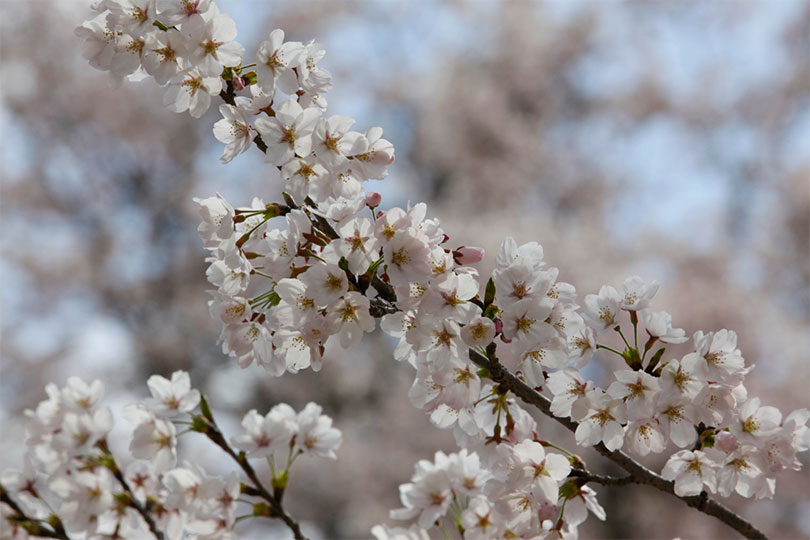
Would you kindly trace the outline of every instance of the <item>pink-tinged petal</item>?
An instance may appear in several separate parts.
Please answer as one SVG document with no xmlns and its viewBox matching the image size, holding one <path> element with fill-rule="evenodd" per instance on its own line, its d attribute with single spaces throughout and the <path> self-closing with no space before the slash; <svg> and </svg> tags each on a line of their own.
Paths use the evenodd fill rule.
<svg viewBox="0 0 810 540">
<path fill-rule="evenodd" d="M 241 63 L 243 54 L 245 50 L 243 46 L 237 42 L 231 41 L 220 46 L 217 51 L 217 56 L 220 62 L 225 66 L 237 66 Z"/>
<path fill-rule="evenodd" d="M 617 422 L 610 422 L 605 426 L 603 438 L 605 447 L 612 451 L 619 449 L 623 446 L 624 438 L 624 431 L 621 425 Z"/>
<path fill-rule="evenodd" d="M 673 480 L 685 470 L 688 464 L 682 457 L 682 453 L 680 452 L 669 458 L 661 473 L 662 477 L 666 480 Z"/>
<path fill-rule="evenodd" d="M 578 444 L 582 446 L 592 446 L 596 444 L 600 441 L 601 435 L 599 428 L 597 426 L 595 421 L 589 419 L 580 423 L 575 433 L 575 438 Z"/>
<path fill-rule="evenodd" d="M 212 20 L 212 35 L 216 41 L 223 42 L 230 42 L 236 38 L 237 34 L 237 29 L 236 24 L 230 16 L 223 14 L 216 17 Z"/>
<path fill-rule="evenodd" d="M 674 490 L 677 496 L 687 496 L 698 495 L 702 491 L 703 483 L 701 477 L 696 474 L 682 474 L 675 482 Z"/>
<path fill-rule="evenodd" d="M 679 421 L 675 421 L 670 424 L 670 438 L 678 447 L 683 448 L 690 446 L 695 440 L 697 436 L 693 424 L 685 420 L 681 420 Z"/>
<path fill-rule="evenodd" d="M 283 125 L 288 127 L 294 125 L 303 111 L 302 107 L 293 99 L 291 99 L 281 103 L 275 110 L 276 114 L 276 119 Z"/>
</svg>

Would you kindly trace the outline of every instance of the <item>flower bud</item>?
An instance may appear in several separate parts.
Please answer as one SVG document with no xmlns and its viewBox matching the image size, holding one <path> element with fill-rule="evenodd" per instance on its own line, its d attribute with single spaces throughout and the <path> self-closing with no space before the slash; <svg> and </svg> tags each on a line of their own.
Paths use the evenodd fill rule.
<svg viewBox="0 0 810 540">
<path fill-rule="evenodd" d="M 235 91 L 241 91 L 245 89 L 246 85 L 244 79 L 240 76 L 234 76 L 232 82 L 233 82 L 233 86 Z"/>
<path fill-rule="evenodd" d="M 381 203 L 382 195 L 377 192 L 370 192 L 366 194 L 365 201 L 366 205 L 372 208 L 376 208 Z"/>
<path fill-rule="evenodd" d="M 452 252 L 455 262 L 460 265 L 466 265 L 475 264 L 483 260 L 485 253 L 485 249 L 478 247 L 469 247 L 463 246 Z"/>
<path fill-rule="evenodd" d="M 715 442 L 714 446 L 719 449 L 725 452 L 729 453 L 734 451 L 738 448 L 738 444 L 735 436 L 729 432 L 725 431 L 721 431 L 716 433 L 714 438 Z"/>
</svg>

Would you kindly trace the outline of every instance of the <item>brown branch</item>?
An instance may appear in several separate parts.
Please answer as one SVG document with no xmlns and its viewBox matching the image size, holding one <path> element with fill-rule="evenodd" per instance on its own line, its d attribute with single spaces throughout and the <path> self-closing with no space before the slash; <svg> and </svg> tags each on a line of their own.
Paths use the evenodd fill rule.
<svg viewBox="0 0 810 540">
<path fill-rule="evenodd" d="M 596 474 L 586 470 L 575 468 L 573 468 L 568 476 L 576 478 L 584 483 L 591 482 L 603 485 L 626 485 L 632 483 L 636 483 L 632 475 L 620 477 L 614 477 Z"/>
<path fill-rule="evenodd" d="M 260 481 L 257 474 L 243 452 L 237 453 L 232 449 L 219 429 L 206 405 L 203 411 L 203 417 L 196 417 L 205 421 L 205 426 L 202 432 L 213 442 L 229 455 L 240 467 L 253 484 L 251 494 L 259 497 L 268 503 L 271 511 L 271 516 L 282 520 L 293 533 L 296 540 L 307 540 L 300 529 L 300 525 L 285 511 L 281 502 L 281 496 L 283 492 L 277 490 L 273 493 L 269 492 Z"/>
<path fill-rule="evenodd" d="M 56 515 L 51 516 L 52 521 L 48 521 L 53 530 L 47 528 L 42 525 L 39 520 L 29 517 L 19 505 L 8 493 L 2 484 L 0 484 L 0 502 L 5 503 L 15 512 L 16 516 L 7 516 L 6 519 L 10 522 L 16 523 L 30 535 L 48 538 L 54 538 L 64 540 L 70 540 L 60 520 Z"/>
<path fill-rule="evenodd" d="M 612 461 L 628 472 L 630 476 L 619 478 L 606 477 L 585 472 L 586 476 L 581 476 L 589 481 L 610 485 L 621 485 L 632 483 L 648 485 L 677 497 L 688 505 L 716 518 L 738 531 L 747 538 L 762 539 L 767 537 L 753 525 L 723 505 L 708 497 L 705 491 L 696 496 L 677 496 L 674 491 L 674 482 L 666 480 L 621 451 L 610 451 L 601 442 L 594 447 L 598 452 Z M 578 424 L 570 419 L 554 416 L 550 411 L 551 404 L 550 400 L 536 391 L 507 370 L 493 355 L 491 359 L 470 348 L 469 355 L 472 362 L 488 371 L 491 379 L 564 426 L 572 432 L 576 431 Z M 371 285 L 378 293 L 377 298 L 370 298 L 370 314 L 376 318 L 398 311 L 396 304 L 396 293 L 393 287 L 375 274 L 371 280 Z M 333 240 L 340 237 L 326 219 L 316 214 L 309 214 L 310 218 L 319 229 Z M 228 452 L 241 464 L 238 457 L 232 451 Z M 305 204 L 312 205 L 312 200 L 306 199 Z M 294 208 L 295 204 L 287 203 Z M 350 278 L 354 277 L 347 271 Z"/>
<path fill-rule="evenodd" d="M 96 444 L 104 453 L 106 458 L 104 466 L 111 471 L 113 475 L 128 495 L 128 505 L 136 510 L 141 516 L 147 524 L 153 535 L 159 540 L 164 540 L 164 534 L 157 526 L 148 509 L 138 501 L 134 493 L 124 477 L 113 456 L 105 440 L 103 439 Z"/>
<path fill-rule="evenodd" d="M 674 483 L 666 480 L 621 451 L 610 451 L 601 442 L 595 447 L 598 452 L 618 465 L 631 475 L 627 477 L 617 478 L 605 477 L 588 473 L 591 482 L 604 483 L 610 482 L 614 485 L 633 483 L 649 485 L 680 499 L 690 506 L 727 524 L 748 538 L 762 539 L 767 537 L 753 525 L 723 505 L 708 497 L 705 491 L 697 496 L 680 497 L 674 493 Z M 496 359 L 491 359 L 470 348 L 469 355 L 473 363 L 488 370 L 493 380 L 499 383 L 526 402 L 534 406 L 573 432 L 577 429 L 578 424 L 566 418 L 556 417 L 551 413 L 549 400 L 512 374 Z M 371 299 L 370 315 L 378 318 L 397 311 L 395 289 L 375 274 L 370 284 L 378 292 L 378 298 Z M 311 214 L 320 230 L 333 239 L 340 237 L 326 219 L 316 214 Z M 234 89 L 231 81 L 226 81 L 226 87 L 220 95 L 225 102 L 234 105 Z M 266 146 L 259 136 L 254 141 L 262 152 L 266 152 Z M 305 203 L 314 206 L 309 198 Z"/>
<path fill-rule="evenodd" d="M 677 497 L 688 505 L 727 524 L 749 539 L 767 539 L 765 535 L 753 525 L 723 505 L 708 497 L 705 491 L 696 496 L 677 496 L 674 491 L 674 482 L 666 480 L 621 451 L 610 451 L 600 442 L 594 447 L 598 452 L 612 461 L 629 473 L 633 483 L 648 485 Z M 489 358 L 470 348 L 469 355 L 472 362 L 488 371 L 492 379 L 527 403 L 532 405 L 574 433 L 579 425 L 569 419 L 555 416 L 550 412 L 551 401 L 512 374 L 495 358 Z"/>
</svg>

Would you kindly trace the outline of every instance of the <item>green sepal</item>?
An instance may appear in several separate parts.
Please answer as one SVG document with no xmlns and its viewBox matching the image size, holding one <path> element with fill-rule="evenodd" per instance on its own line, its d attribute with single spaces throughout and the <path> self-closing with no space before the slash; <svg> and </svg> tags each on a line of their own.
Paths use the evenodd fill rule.
<svg viewBox="0 0 810 540">
<path fill-rule="evenodd" d="M 492 320 L 493 320 L 500 315 L 501 311 L 495 304 L 491 304 L 486 307 L 483 316 Z"/>
<path fill-rule="evenodd" d="M 257 84 L 257 74 L 255 71 L 251 71 L 241 75 L 243 81 L 246 86 Z"/>
<path fill-rule="evenodd" d="M 380 258 L 373 262 L 369 267 L 366 273 L 367 275 L 371 275 L 373 276 L 374 274 L 384 261 L 384 257 L 380 257 Z"/>
<path fill-rule="evenodd" d="M 628 348 L 621 354 L 628 366 L 635 370 L 638 370 L 642 369 L 641 357 L 640 356 L 637 349 L 633 348 Z"/>
<path fill-rule="evenodd" d="M 281 300 L 279 294 L 274 291 L 273 291 L 267 296 L 266 305 L 269 306 L 275 306 L 279 304 Z"/>
<path fill-rule="evenodd" d="M 192 425 L 190 429 L 195 432 L 204 433 L 208 431 L 209 421 L 204 418 L 200 416 L 194 416 L 192 420 Z"/>
<path fill-rule="evenodd" d="M 124 492 L 114 494 L 115 499 L 121 507 L 128 507 L 132 499 L 128 493 Z M 52 517 L 54 517 L 58 520 L 58 516 L 53 515 Z M 50 517 L 49 522 L 50 524 Z"/>
<path fill-rule="evenodd" d="M 714 447 L 715 441 L 715 430 L 711 428 L 708 428 L 701 433 L 699 439 L 701 448 L 710 448 Z"/>
<path fill-rule="evenodd" d="M 253 505 L 252 512 L 253 516 L 265 517 L 269 517 L 272 515 L 272 511 L 269 505 L 263 502 L 258 502 Z"/>
<path fill-rule="evenodd" d="M 285 470 L 280 473 L 272 479 L 272 487 L 275 489 L 285 489 L 287 485 L 289 477 L 289 470 Z"/>
<path fill-rule="evenodd" d="M 264 217 L 270 218 L 277 217 L 283 215 L 285 208 L 281 204 L 273 202 L 275 203 L 270 203 L 265 206 Z"/>
<path fill-rule="evenodd" d="M 579 493 L 580 489 L 573 481 L 569 481 L 560 486 L 559 491 L 559 498 L 564 499 L 569 499 L 575 496 Z"/>
</svg>

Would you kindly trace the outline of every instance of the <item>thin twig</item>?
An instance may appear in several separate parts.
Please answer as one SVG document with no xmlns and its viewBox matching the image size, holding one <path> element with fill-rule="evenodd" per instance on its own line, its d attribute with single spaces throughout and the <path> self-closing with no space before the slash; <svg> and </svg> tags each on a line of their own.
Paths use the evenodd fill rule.
<svg viewBox="0 0 810 540">
<path fill-rule="evenodd" d="M 51 516 L 55 519 L 53 523 L 48 521 L 53 530 L 46 528 L 36 519 L 29 517 L 16 501 L 12 498 L 0 483 L 0 502 L 4 503 L 10 507 L 16 514 L 16 516 L 5 516 L 11 522 L 15 522 L 30 535 L 48 538 L 54 538 L 64 540 L 70 540 L 58 516 Z"/>
<path fill-rule="evenodd" d="M 159 540 L 164 540 L 164 535 L 155 522 L 148 509 L 139 502 L 131 488 L 127 482 L 116 462 L 105 440 L 102 439 L 97 445 L 104 453 L 108 459 L 105 463 L 106 466 L 121 485 L 128 496 L 128 505 L 136 510 L 141 516 L 147 524 L 153 535 Z"/>
<path fill-rule="evenodd" d="M 307 540 L 303 534 L 298 523 L 292 517 L 287 514 L 282 505 L 280 498 L 271 493 L 264 487 L 244 453 L 237 454 L 230 446 L 215 423 L 212 420 L 207 422 L 205 435 L 230 456 L 234 459 L 252 483 L 255 490 L 250 494 L 260 497 L 267 502 L 272 511 L 272 517 L 276 517 L 282 520 L 293 533 L 296 540 Z"/>
</svg>

